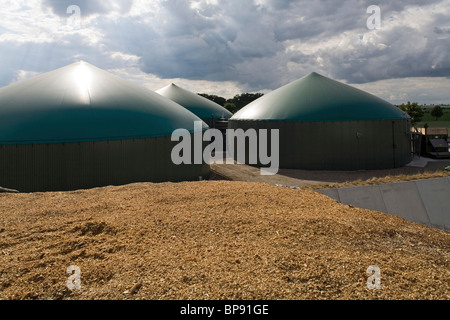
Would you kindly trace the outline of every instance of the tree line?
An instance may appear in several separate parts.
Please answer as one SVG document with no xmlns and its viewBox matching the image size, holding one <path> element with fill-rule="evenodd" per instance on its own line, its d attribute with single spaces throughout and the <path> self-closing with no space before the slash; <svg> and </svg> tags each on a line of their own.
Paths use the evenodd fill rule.
<svg viewBox="0 0 450 320">
<path fill-rule="evenodd" d="M 416 102 L 411 103 L 409 100 L 406 104 L 403 104 L 396 106 L 407 113 L 411 118 L 411 123 L 413 126 L 421 121 L 425 113 L 423 109 L 423 106 L 421 106 Z M 432 117 L 434 117 L 436 121 L 437 120 L 443 116 L 444 112 L 441 106 L 437 105 L 435 106 L 434 106 L 430 113 Z"/>
<path fill-rule="evenodd" d="M 211 95 L 203 93 L 198 94 L 220 105 L 225 108 L 229 111 L 234 114 L 242 108 L 255 100 L 265 95 L 261 93 L 244 93 L 235 95 L 233 98 L 229 99 L 219 96 L 215 95 Z M 409 102 L 396 106 L 407 113 L 411 118 L 411 122 L 413 126 L 421 121 L 425 114 L 423 107 L 416 102 Z M 430 113 L 432 117 L 433 117 L 437 120 L 444 115 L 444 111 L 442 107 L 438 105 L 433 107 Z"/>
<path fill-rule="evenodd" d="M 203 93 L 199 93 L 199 95 L 204 97 L 220 105 L 229 111 L 234 114 L 235 113 L 248 104 L 259 98 L 264 95 L 261 93 L 244 93 L 236 95 L 232 98 L 228 99 L 215 95 L 211 95 Z"/>
</svg>

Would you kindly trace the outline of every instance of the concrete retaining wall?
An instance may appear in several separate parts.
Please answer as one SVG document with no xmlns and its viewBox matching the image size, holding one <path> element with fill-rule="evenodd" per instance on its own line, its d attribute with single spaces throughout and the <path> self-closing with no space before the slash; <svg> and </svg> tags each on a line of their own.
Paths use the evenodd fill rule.
<svg viewBox="0 0 450 320">
<path fill-rule="evenodd" d="M 441 178 L 392 183 L 377 185 L 317 190 L 317 191 L 345 204 L 400 216 L 407 220 L 427 225 L 433 227 L 445 230 L 450 230 L 450 177 Z"/>
</svg>

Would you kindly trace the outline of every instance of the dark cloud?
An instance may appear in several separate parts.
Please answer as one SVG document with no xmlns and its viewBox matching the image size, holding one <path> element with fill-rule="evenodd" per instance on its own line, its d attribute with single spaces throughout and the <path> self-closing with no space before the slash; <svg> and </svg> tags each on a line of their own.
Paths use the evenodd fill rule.
<svg viewBox="0 0 450 320">
<path fill-rule="evenodd" d="M 381 7 L 382 29 L 374 31 L 367 30 L 366 21 L 370 15 L 366 11 L 371 2 L 359 0 L 329 1 L 318 0 L 314 1 L 306 0 L 202 1 L 192 5 L 191 1 L 181 0 L 169 0 L 151 1 L 152 8 L 139 14 L 135 9 L 133 16 L 128 15 L 132 8 L 133 1 L 65 0 L 42 0 L 43 5 L 62 17 L 67 17 L 66 9 L 71 5 L 79 5 L 82 15 L 92 16 L 83 28 L 90 28 L 101 35 L 97 42 L 88 41 L 85 30 L 66 35 L 54 42 L 37 43 L 25 42 L 0 42 L 0 50 L 3 60 L 10 69 L 0 81 L 1 85 L 13 77 L 12 70 L 47 71 L 71 62 L 76 58 L 84 59 L 103 68 L 120 68 L 120 59 L 111 58 L 111 51 L 139 57 L 138 66 L 142 71 L 163 78 L 181 78 L 194 80 L 235 81 L 248 91 L 277 88 L 312 71 L 320 72 L 334 78 L 352 83 L 364 83 L 386 79 L 412 77 L 448 77 L 450 73 L 450 14 L 443 9 L 449 0 L 407 0 L 395 1 L 379 0 L 375 3 Z M 405 12 L 425 9 L 424 18 L 416 21 L 402 21 Z M 0 25 L 0 32 L 11 32 Z M 110 12 L 122 13 L 111 18 Z"/>
<path fill-rule="evenodd" d="M 328 50 L 318 51 L 326 64 L 337 78 L 346 80 L 352 83 L 363 83 L 394 78 L 421 77 L 444 77 L 449 75 L 450 69 L 450 39 L 439 37 L 442 35 L 441 28 L 435 26 L 433 21 L 419 30 L 415 28 L 400 25 L 386 32 L 380 32 L 377 41 L 362 45 L 349 48 L 338 48 L 332 51 Z"/>
<path fill-rule="evenodd" d="M 181 0 L 167 0 L 162 2 L 161 9 L 161 15 L 166 21 L 164 24 L 164 28 L 161 28 L 162 35 L 168 37 L 174 37 L 190 35 L 200 34 L 209 29 L 214 28 L 217 22 L 210 20 L 200 12 L 190 7 L 189 1 Z"/>
<path fill-rule="evenodd" d="M 165 78 L 181 77 L 190 79 L 223 80 L 236 80 L 237 72 L 236 65 L 245 61 L 253 59 L 261 59 L 274 56 L 279 51 L 284 49 L 282 45 L 274 39 L 271 22 L 265 17 L 258 16 L 254 5 L 248 2 L 236 3 L 220 6 L 209 6 L 208 10 L 216 19 L 202 15 L 202 11 L 191 7 L 187 1 L 170 0 L 164 1 L 159 14 L 152 23 L 133 17 L 125 17 L 114 23 L 120 25 L 120 30 L 116 30 L 111 23 L 99 17 L 98 24 L 102 25 L 102 30 L 105 34 L 105 43 L 107 47 L 140 56 L 143 71 Z"/>
<path fill-rule="evenodd" d="M 435 27 L 434 29 L 434 33 L 441 35 L 444 34 L 450 34 L 450 26 L 449 28 L 445 28 Z"/>
<path fill-rule="evenodd" d="M 141 56 L 145 72 L 156 74 L 161 77 L 185 77 L 190 79 L 233 80 L 254 88 L 275 88 L 279 83 L 278 79 L 287 79 L 285 74 L 290 72 L 286 65 L 289 61 L 298 64 L 297 70 L 304 71 L 323 70 L 324 66 L 317 62 L 317 57 L 321 57 L 326 70 L 334 77 L 354 83 L 361 83 L 398 77 L 425 76 L 440 76 L 448 74 L 448 59 L 441 54 L 449 49 L 446 44 L 430 38 L 424 47 L 414 48 L 415 37 L 422 38 L 433 31 L 442 34 L 443 28 L 429 26 L 424 30 L 413 30 L 407 27 L 399 28 L 384 33 L 377 43 L 356 46 L 331 48 L 325 44 L 341 33 L 358 31 L 362 35 L 368 32 L 366 21 L 370 14 L 366 12 L 368 5 L 366 1 L 260 1 L 258 5 L 247 1 L 231 2 L 221 1 L 216 6 L 208 5 L 208 16 L 202 15 L 202 10 L 192 9 L 186 1 L 169 0 L 164 2 L 163 16 L 167 22 L 165 28 L 151 40 L 147 41 L 148 45 L 164 44 L 150 55 L 134 53 Z M 383 20 L 407 8 L 440 2 L 439 1 L 397 1 L 399 2 L 379 1 Z M 286 41 L 303 43 L 306 50 L 311 44 L 316 46 L 322 42 L 327 49 L 307 54 L 299 52 L 286 53 Z M 299 77 L 304 75 L 291 74 L 291 78 Z M 436 18 L 443 13 L 436 13 Z"/>
</svg>

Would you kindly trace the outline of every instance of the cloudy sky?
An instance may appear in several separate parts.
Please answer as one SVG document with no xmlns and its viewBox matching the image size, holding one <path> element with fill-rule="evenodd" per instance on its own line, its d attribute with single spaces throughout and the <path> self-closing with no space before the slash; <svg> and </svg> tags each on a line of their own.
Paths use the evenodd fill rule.
<svg viewBox="0 0 450 320">
<path fill-rule="evenodd" d="M 379 0 L 373 1 L 351 0 L 175 0 L 0 0 L 0 87 L 82 60 L 154 90 L 173 82 L 192 91 L 220 95 L 228 98 L 243 92 L 268 92 L 304 76 L 313 71 L 373 93 L 393 103 L 412 101 L 429 104 L 450 103 L 450 0 Z M 366 12 L 371 4 L 380 7 L 381 26 L 377 29 L 367 28 L 373 24 L 374 11 Z"/>
</svg>

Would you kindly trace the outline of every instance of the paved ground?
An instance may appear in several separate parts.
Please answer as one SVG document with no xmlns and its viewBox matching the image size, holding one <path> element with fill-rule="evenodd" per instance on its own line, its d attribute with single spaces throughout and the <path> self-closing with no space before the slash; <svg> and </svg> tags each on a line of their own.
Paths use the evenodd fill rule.
<svg viewBox="0 0 450 320">
<path fill-rule="evenodd" d="M 438 160 L 421 157 L 423 158 L 415 158 L 413 162 L 405 167 L 385 170 L 370 170 L 348 171 L 320 171 L 287 169 L 280 169 L 277 175 L 269 176 L 264 176 L 260 174 L 259 168 L 241 164 L 212 164 L 211 168 L 216 177 L 221 176 L 229 180 L 237 181 L 258 182 L 264 182 L 272 184 L 280 184 L 288 186 L 295 186 L 299 187 L 303 186 L 318 185 L 326 183 L 339 183 L 358 180 L 367 180 L 373 178 L 379 178 L 388 176 L 409 175 L 414 175 L 444 170 L 445 167 L 450 166 L 450 160 Z"/>
</svg>

